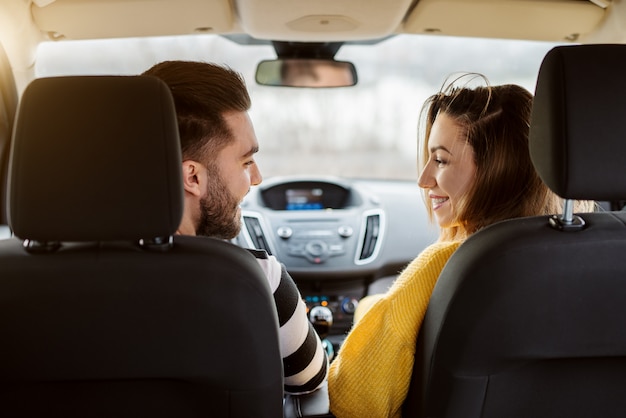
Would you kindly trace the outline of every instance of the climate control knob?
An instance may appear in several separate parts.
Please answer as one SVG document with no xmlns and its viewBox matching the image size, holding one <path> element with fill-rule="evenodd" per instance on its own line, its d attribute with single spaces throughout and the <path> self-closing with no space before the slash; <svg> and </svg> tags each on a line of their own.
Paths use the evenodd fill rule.
<svg viewBox="0 0 626 418">
<path fill-rule="evenodd" d="M 292 228 L 284 226 L 282 226 L 278 228 L 276 232 L 278 236 L 284 239 L 288 239 L 289 238 L 293 235 L 293 231 Z"/>
<path fill-rule="evenodd" d="M 323 255 L 328 252 L 328 245 L 324 242 L 319 240 L 315 240 L 307 243 L 305 247 L 306 251 L 311 255 L 315 257 L 318 257 Z"/>
<path fill-rule="evenodd" d="M 354 298 L 344 298 L 342 302 L 341 307 L 342 311 L 347 314 L 354 314 L 355 310 L 358 305 L 358 300 Z"/>
<path fill-rule="evenodd" d="M 344 238 L 348 238 L 352 236 L 354 231 L 352 227 L 343 225 L 345 226 L 340 226 L 337 231 L 340 236 Z"/>
</svg>

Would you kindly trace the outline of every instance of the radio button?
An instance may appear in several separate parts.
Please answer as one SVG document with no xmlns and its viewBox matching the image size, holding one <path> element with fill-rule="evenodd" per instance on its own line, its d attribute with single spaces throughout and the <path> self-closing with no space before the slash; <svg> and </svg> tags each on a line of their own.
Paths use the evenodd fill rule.
<svg viewBox="0 0 626 418">
<path fill-rule="evenodd" d="M 284 239 L 288 239 L 289 238 L 293 235 L 293 231 L 292 228 L 283 226 L 284 227 L 279 227 L 276 232 L 278 236 Z"/>
<path fill-rule="evenodd" d="M 340 226 L 337 231 L 340 236 L 344 238 L 348 238 L 352 236 L 353 234 L 353 228 L 349 226 Z"/>
<path fill-rule="evenodd" d="M 328 246 L 325 242 L 317 240 L 313 240 L 306 244 L 305 248 L 308 253 L 313 256 L 318 257 L 324 254 L 328 251 Z"/>
</svg>

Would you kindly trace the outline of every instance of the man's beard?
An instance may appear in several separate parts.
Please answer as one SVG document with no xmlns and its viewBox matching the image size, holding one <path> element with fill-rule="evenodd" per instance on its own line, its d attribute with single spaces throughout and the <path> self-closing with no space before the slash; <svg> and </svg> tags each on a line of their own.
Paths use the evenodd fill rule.
<svg viewBox="0 0 626 418">
<path fill-rule="evenodd" d="M 239 201 L 231 195 L 218 172 L 214 169 L 209 169 L 209 179 L 206 195 L 200 199 L 200 217 L 198 225 L 196 229 L 196 234 L 200 236 L 207 236 L 222 239 L 230 239 L 234 238 L 239 234 L 241 227 L 241 222 L 239 208 Z"/>
</svg>

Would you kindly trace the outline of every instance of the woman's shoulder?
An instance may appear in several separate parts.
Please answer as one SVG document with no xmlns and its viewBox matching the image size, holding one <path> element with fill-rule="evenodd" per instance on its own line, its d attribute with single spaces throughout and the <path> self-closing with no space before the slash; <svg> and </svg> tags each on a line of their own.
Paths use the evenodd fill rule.
<svg viewBox="0 0 626 418">
<path fill-rule="evenodd" d="M 416 274 L 422 275 L 430 273 L 435 276 L 437 276 L 453 252 L 458 248 L 461 243 L 460 241 L 443 241 L 439 242 L 435 242 L 424 249 L 406 268 L 403 273 L 403 276 L 412 276 Z"/>
<path fill-rule="evenodd" d="M 445 257 L 445 260 L 450 257 L 453 252 L 459 247 L 462 241 L 439 241 L 430 245 L 423 250 L 413 262 L 417 262 L 419 259 L 422 262 L 432 262 Z"/>
</svg>

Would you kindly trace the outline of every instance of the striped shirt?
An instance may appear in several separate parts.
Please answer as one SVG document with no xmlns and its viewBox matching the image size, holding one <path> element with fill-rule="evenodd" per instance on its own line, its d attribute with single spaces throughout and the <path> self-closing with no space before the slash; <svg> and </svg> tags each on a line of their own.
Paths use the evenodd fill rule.
<svg viewBox="0 0 626 418">
<path fill-rule="evenodd" d="M 284 389 L 286 393 L 295 394 L 309 393 L 320 387 L 327 378 L 328 362 L 326 353 L 317 334 L 307 316 L 306 306 L 295 283 L 286 270 L 285 266 L 279 262 L 275 257 L 262 250 L 253 250 L 248 250 L 256 257 L 268 280 L 277 310 L 279 323 L 279 341 L 284 373 Z"/>
</svg>

